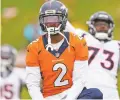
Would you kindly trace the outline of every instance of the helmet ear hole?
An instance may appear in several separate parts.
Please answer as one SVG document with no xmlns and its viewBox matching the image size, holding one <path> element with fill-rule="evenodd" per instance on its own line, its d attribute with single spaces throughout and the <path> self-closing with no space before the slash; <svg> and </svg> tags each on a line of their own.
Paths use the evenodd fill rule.
<svg viewBox="0 0 120 100">
<path fill-rule="evenodd" d="M 95 35 L 94 30 L 91 28 L 89 28 L 89 32 L 93 35 Z"/>
<path fill-rule="evenodd" d="M 41 26 L 42 31 L 45 31 L 45 26 L 44 25 L 40 23 L 40 28 Z"/>
</svg>

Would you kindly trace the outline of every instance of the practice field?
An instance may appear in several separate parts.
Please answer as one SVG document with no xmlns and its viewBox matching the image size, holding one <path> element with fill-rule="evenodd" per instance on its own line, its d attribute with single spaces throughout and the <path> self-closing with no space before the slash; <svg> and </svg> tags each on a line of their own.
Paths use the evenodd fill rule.
<svg viewBox="0 0 120 100">
<path fill-rule="evenodd" d="M 12 45 L 18 49 L 18 50 L 23 47 L 26 46 L 27 42 L 25 38 L 23 36 L 23 31 L 25 26 L 30 23 L 39 21 L 38 20 L 38 17 L 39 9 L 42 4 L 45 1 L 41 0 L 2 0 L 1 3 L 1 13 L 2 15 L 5 10 L 5 8 L 10 7 L 15 7 L 17 11 L 17 16 L 11 19 L 7 19 L 2 17 L 2 23 L 1 21 L 2 27 L 1 25 L 2 32 L 1 37 L 2 35 L 2 39 L 1 43 L 8 43 Z M 115 28 L 114 35 L 114 39 L 120 40 L 120 4 L 120 0 L 60 0 L 68 7 L 69 15 L 69 19 L 72 24 L 76 27 L 79 27 L 84 29 L 87 30 L 86 22 L 89 18 L 90 15 L 97 11 L 105 11 L 109 13 L 113 16 L 115 23 L 116 27 Z M 29 96 L 26 90 L 26 88 L 24 88 L 22 92 L 22 98 L 26 99 L 30 97 Z M 120 72 L 119 70 L 118 79 L 118 86 L 120 92 Z"/>
</svg>

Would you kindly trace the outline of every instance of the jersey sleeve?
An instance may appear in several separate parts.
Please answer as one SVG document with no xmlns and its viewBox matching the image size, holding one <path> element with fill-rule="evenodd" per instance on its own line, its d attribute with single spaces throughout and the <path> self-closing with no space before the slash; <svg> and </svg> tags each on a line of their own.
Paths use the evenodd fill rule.
<svg viewBox="0 0 120 100">
<path fill-rule="evenodd" d="M 26 75 L 25 68 L 22 68 L 16 67 L 15 66 L 14 71 L 16 74 L 16 76 L 17 74 L 20 79 L 23 85 L 24 83 L 25 85 L 25 77 Z"/>
<path fill-rule="evenodd" d="M 41 87 L 40 86 L 41 80 L 40 67 L 38 66 L 34 67 L 28 66 L 26 66 L 26 83 L 28 90 L 29 93 L 32 99 L 33 100 L 44 100 L 44 98 L 41 92 Z"/>
<path fill-rule="evenodd" d="M 75 60 L 80 60 L 85 61 L 83 60 L 88 60 L 88 47 L 86 41 L 82 36 L 80 40 L 80 38 L 77 38 L 77 42 L 75 46 L 75 50 L 76 56 Z"/>
<path fill-rule="evenodd" d="M 84 30 L 83 30 L 79 28 L 77 28 L 75 32 L 76 32 L 76 34 L 82 37 L 85 37 L 83 36 L 90 34 Z"/>
<path fill-rule="evenodd" d="M 76 31 L 72 24 L 68 21 L 67 20 L 65 31 L 68 32 L 76 33 Z"/>
<path fill-rule="evenodd" d="M 32 66 L 30 67 L 39 66 L 38 57 L 38 47 L 37 43 L 32 43 L 34 44 L 29 44 L 27 48 L 26 61 L 26 66 Z"/>
</svg>

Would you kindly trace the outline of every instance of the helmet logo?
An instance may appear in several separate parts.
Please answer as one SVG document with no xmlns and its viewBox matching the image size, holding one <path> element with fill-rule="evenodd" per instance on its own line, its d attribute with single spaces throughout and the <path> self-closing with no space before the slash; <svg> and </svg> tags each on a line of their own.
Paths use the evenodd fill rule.
<svg viewBox="0 0 120 100">
<path fill-rule="evenodd" d="M 46 10 L 45 13 L 47 15 L 51 14 L 55 14 L 57 12 L 54 10 Z"/>
<path fill-rule="evenodd" d="M 108 16 L 106 15 L 100 14 L 99 17 L 102 18 L 106 18 L 107 20 Z"/>
</svg>

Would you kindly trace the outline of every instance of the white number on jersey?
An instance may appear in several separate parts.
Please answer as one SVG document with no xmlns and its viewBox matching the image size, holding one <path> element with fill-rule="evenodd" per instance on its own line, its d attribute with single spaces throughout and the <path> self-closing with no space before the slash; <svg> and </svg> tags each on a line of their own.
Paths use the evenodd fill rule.
<svg viewBox="0 0 120 100">
<path fill-rule="evenodd" d="M 69 81 L 68 80 L 64 80 L 62 81 L 63 78 L 67 72 L 67 68 L 64 64 L 60 63 L 58 63 L 53 66 L 53 71 L 57 71 L 60 67 L 61 71 L 61 72 L 57 78 L 54 83 L 55 86 L 59 86 L 68 85 L 69 83 Z"/>
</svg>

